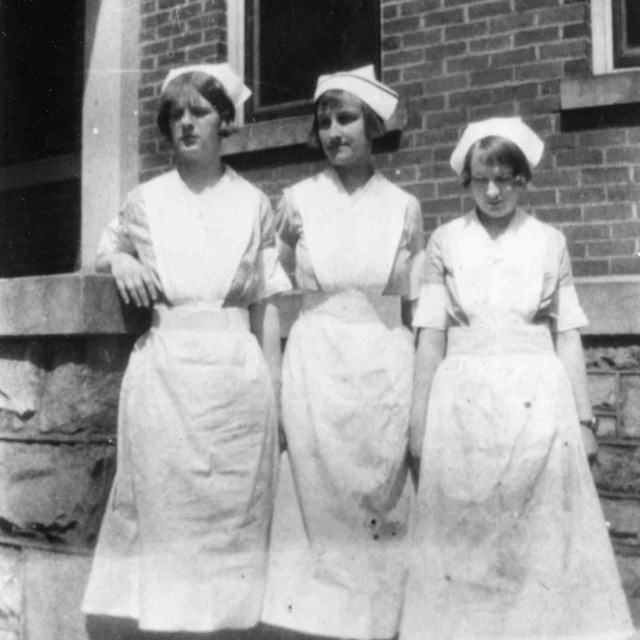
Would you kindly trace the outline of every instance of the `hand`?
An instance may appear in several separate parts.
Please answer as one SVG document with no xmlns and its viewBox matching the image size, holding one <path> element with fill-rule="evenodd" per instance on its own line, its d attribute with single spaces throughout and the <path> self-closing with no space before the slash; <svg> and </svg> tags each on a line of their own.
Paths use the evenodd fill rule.
<svg viewBox="0 0 640 640">
<path fill-rule="evenodd" d="M 149 307 L 157 300 L 162 288 L 160 283 L 154 272 L 134 257 L 126 253 L 116 253 L 111 256 L 111 271 L 123 301 L 127 304 L 134 303 L 136 307 Z"/>
<path fill-rule="evenodd" d="M 594 464 L 597 459 L 598 443 L 593 430 L 585 426 L 581 426 L 582 437 L 584 446 L 587 456 L 590 465 Z"/>
<path fill-rule="evenodd" d="M 420 473 L 421 458 L 408 454 L 408 461 L 410 474 L 416 491 L 418 490 Z"/>
</svg>

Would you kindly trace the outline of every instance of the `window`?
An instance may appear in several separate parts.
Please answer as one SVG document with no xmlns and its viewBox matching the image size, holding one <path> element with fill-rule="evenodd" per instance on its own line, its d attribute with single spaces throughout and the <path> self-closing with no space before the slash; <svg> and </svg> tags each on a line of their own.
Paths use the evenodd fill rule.
<svg viewBox="0 0 640 640">
<path fill-rule="evenodd" d="M 613 0 L 613 30 L 614 52 L 614 68 L 624 68 L 640 66 L 640 3 L 636 0 Z"/>
<path fill-rule="evenodd" d="M 65 6 L 65 20 L 60 20 L 60 7 L 56 2 L 13 1 L 0 3 L 0 57 L 2 64 L 0 75 L 0 176 L 0 276 L 32 275 L 73 271 L 76 267 L 80 220 L 80 159 L 81 147 L 84 38 L 84 0 L 69 1 Z"/>
<path fill-rule="evenodd" d="M 245 108 L 244 122 L 253 122 L 308 113 L 317 76 L 322 73 L 374 63 L 380 71 L 380 3 L 372 0 L 244 0 L 244 16 L 239 15 L 238 8 L 230 9 L 243 2 L 229 3 L 229 33 L 242 32 L 242 52 L 238 51 L 238 44 L 230 44 L 229 61 L 238 71 L 244 73 L 246 82 L 253 93 Z"/>
<path fill-rule="evenodd" d="M 591 0 L 591 15 L 593 54 L 593 73 L 597 75 L 621 71 L 634 67 L 640 67 L 640 3 L 636 0 Z"/>
</svg>

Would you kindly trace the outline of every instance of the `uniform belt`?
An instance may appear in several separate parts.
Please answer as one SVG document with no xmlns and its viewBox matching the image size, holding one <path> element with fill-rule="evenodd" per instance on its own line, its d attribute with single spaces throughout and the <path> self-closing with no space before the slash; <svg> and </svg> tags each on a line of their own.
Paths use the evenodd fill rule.
<svg viewBox="0 0 640 640">
<path fill-rule="evenodd" d="M 242 333 L 248 332 L 250 327 L 248 310 L 240 307 L 209 308 L 196 306 L 182 305 L 171 307 L 163 305 L 158 305 L 153 308 L 152 319 L 152 327 L 159 330 L 204 332 L 211 331 L 228 331 Z"/>
</svg>

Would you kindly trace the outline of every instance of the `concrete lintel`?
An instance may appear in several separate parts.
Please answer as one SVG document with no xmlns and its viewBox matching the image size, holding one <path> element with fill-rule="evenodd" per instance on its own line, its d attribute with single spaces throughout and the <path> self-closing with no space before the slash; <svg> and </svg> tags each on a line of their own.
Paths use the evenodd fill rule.
<svg viewBox="0 0 640 640">
<path fill-rule="evenodd" d="M 561 79 L 561 108 L 565 110 L 607 106 L 640 102 L 640 71 L 634 70 L 624 70 L 626 71 L 601 75 Z"/>
<path fill-rule="evenodd" d="M 74 274 L 0 279 L 0 337 L 25 337 L 45 335 L 120 334 L 134 334 L 142 331 L 149 319 L 144 313 L 128 308 L 120 302 L 116 286 L 111 276 Z"/>
<path fill-rule="evenodd" d="M 590 322 L 589 326 L 580 332 L 584 335 L 627 335 L 640 334 L 640 276 L 627 276 L 591 277 L 576 278 L 576 286 L 581 304 Z"/>
</svg>

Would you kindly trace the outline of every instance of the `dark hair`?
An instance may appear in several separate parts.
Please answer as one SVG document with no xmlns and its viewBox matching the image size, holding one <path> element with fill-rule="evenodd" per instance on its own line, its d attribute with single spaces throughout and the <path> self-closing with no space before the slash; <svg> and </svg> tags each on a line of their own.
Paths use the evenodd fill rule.
<svg viewBox="0 0 640 640">
<path fill-rule="evenodd" d="M 188 86 L 192 87 L 214 107 L 221 117 L 220 137 L 227 137 L 236 131 L 233 122 L 235 118 L 235 108 L 223 87 L 217 79 L 199 71 L 184 73 L 171 81 L 162 94 L 157 117 L 157 124 L 160 132 L 171 142 L 170 118 L 172 109 L 176 104 L 183 90 Z"/>
<path fill-rule="evenodd" d="M 307 139 L 307 145 L 314 150 L 318 150 L 322 148 L 319 135 L 318 111 L 325 109 L 337 108 L 343 104 L 345 92 L 341 90 L 328 90 L 320 96 L 314 105 L 314 114 L 312 126 Z M 383 135 L 386 131 L 383 120 L 364 102 L 358 99 L 361 105 L 363 114 L 365 137 L 370 141 Z"/>
<path fill-rule="evenodd" d="M 502 165 L 511 169 L 514 178 L 526 183 L 530 183 L 532 176 L 532 171 L 524 153 L 514 142 L 500 136 L 487 136 L 474 143 L 469 149 L 465 157 L 461 177 L 463 186 L 468 187 L 471 181 L 471 161 L 473 154 L 476 150 L 485 152 L 485 161 L 490 166 Z"/>
</svg>

